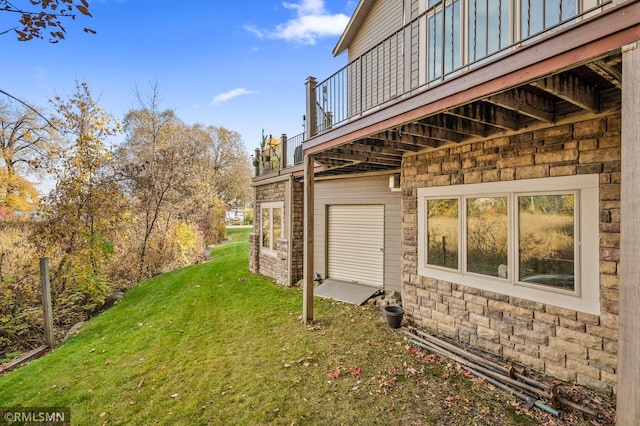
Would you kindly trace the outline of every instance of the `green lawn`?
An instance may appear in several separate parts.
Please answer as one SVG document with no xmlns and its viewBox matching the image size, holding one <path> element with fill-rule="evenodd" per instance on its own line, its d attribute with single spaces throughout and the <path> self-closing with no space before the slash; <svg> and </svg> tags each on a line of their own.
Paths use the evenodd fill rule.
<svg viewBox="0 0 640 426">
<path fill-rule="evenodd" d="M 248 273 L 248 229 L 230 230 L 232 241 L 213 249 L 211 261 L 158 276 L 131 289 L 117 306 L 86 323 L 78 333 L 49 355 L 0 378 L 0 407 L 70 406 L 73 425 L 128 424 L 206 425 L 297 424 L 329 425 L 416 424 L 531 424 L 511 397 L 496 392 L 488 385 L 460 374 L 457 367 L 410 346 L 401 333 L 386 326 L 376 307 L 359 307 L 315 298 L 316 325 L 301 326 L 302 291 L 281 288 L 268 280 Z"/>
</svg>

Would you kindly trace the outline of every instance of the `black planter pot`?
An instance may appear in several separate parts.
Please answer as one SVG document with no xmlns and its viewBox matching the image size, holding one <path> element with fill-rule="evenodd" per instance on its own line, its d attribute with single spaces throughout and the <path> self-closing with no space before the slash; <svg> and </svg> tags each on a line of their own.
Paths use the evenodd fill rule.
<svg viewBox="0 0 640 426">
<path fill-rule="evenodd" d="M 402 320 L 404 315 L 404 311 L 402 307 L 396 306 L 386 306 L 385 309 L 386 320 L 389 327 L 395 329 L 400 328 Z"/>
</svg>

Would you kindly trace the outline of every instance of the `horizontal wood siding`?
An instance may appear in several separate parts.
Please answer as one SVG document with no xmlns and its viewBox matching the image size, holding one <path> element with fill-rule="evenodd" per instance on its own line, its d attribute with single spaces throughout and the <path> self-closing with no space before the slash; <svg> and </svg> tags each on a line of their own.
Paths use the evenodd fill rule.
<svg viewBox="0 0 640 426">
<path fill-rule="evenodd" d="M 315 194 L 314 219 L 314 255 L 315 271 L 325 278 L 327 273 L 327 205 L 381 204 L 385 205 L 384 289 L 390 291 L 400 291 L 401 273 L 401 239 L 402 235 L 401 216 L 401 192 L 391 192 L 388 185 L 389 177 L 384 176 L 367 177 L 316 181 L 314 189 Z"/>
<path fill-rule="evenodd" d="M 403 67 L 395 61 L 403 44 L 397 40 L 392 40 L 365 54 L 402 27 L 403 23 L 403 0 L 378 0 L 372 8 L 348 49 L 349 61 L 357 58 L 361 58 L 349 68 L 348 76 L 350 91 L 348 111 L 349 116 L 352 117 L 377 105 L 397 95 L 402 89 L 397 87 Z"/>
<path fill-rule="evenodd" d="M 368 15 L 348 49 L 349 61 L 350 61 L 362 55 L 396 31 L 398 31 L 403 25 L 403 0 L 377 0 Z"/>
<path fill-rule="evenodd" d="M 409 61 L 410 65 L 410 81 L 411 89 L 415 89 L 425 84 L 425 70 L 427 61 L 426 54 L 427 44 L 426 27 L 426 17 L 423 16 L 421 19 L 414 22 L 420 15 L 426 12 L 427 4 L 427 0 L 411 0 L 411 11 L 410 20 L 413 22 L 410 29 L 411 48 Z"/>
</svg>

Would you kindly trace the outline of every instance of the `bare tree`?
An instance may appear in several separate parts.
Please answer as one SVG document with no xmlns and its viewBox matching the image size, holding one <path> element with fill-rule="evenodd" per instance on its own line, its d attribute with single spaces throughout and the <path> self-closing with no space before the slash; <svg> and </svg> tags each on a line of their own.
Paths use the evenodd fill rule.
<svg viewBox="0 0 640 426">
<path fill-rule="evenodd" d="M 189 192 L 197 169 L 193 165 L 198 164 L 202 151 L 187 130 L 187 126 L 178 119 L 172 110 L 160 111 L 161 100 L 158 85 L 154 84 L 149 95 L 144 95 L 136 91 L 139 109 L 131 110 L 124 119 L 124 126 L 126 141 L 118 152 L 119 160 L 127 171 L 130 194 L 142 219 L 143 227 L 139 250 L 139 274 L 141 278 L 152 272 L 153 265 L 148 265 L 147 260 L 151 240 L 162 224 L 167 224 L 176 213 L 176 206 L 182 203 Z"/>
<path fill-rule="evenodd" d="M 204 129 L 209 137 L 207 153 L 208 157 L 208 166 L 212 176 L 212 180 L 215 184 L 215 196 L 229 204 L 237 204 L 243 206 L 251 197 L 251 170 L 249 164 L 249 158 L 240 134 L 221 127 L 209 126 Z"/>
</svg>

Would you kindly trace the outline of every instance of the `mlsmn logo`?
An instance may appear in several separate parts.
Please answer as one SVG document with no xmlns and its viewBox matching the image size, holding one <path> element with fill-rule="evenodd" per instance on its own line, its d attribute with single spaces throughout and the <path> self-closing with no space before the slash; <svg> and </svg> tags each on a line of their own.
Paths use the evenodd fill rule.
<svg viewBox="0 0 640 426">
<path fill-rule="evenodd" d="M 70 425 L 70 409 L 67 407 L 9 407 L 7 408 L 0 408 L 0 425 L 12 425 L 16 424 L 23 425 L 44 425 L 57 426 Z"/>
</svg>

